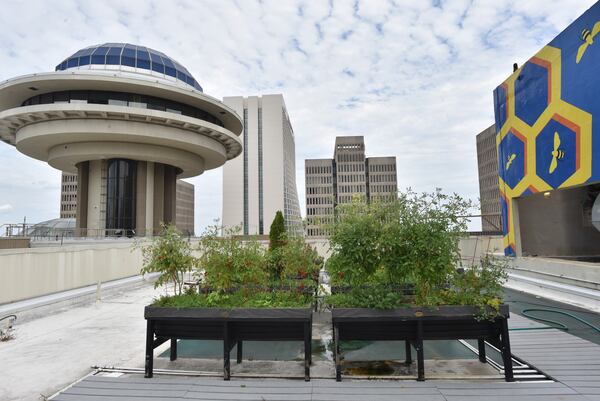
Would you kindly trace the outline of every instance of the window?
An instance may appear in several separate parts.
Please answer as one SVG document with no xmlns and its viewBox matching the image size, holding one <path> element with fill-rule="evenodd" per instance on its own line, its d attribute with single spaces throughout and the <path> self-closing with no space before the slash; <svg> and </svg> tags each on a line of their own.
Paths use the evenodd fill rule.
<svg viewBox="0 0 600 401">
<path fill-rule="evenodd" d="M 137 47 L 137 63 L 135 67 L 149 70 L 150 68 L 150 57 L 148 52 L 145 48 L 141 47 Z"/>
<path fill-rule="evenodd" d="M 121 65 L 124 65 L 134 67 L 136 66 L 136 51 L 134 47 L 130 45 L 126 45 L 123 49 L 121 57 Z"/>
<path fill-rule="evenodd" d="M 108 51 L 106 57 L 106 64 L 111 65 L 116 65 L 120 64 L 120 61 L 122 49 L 121 47 L 111 47 Z"/>
<path fill-rule="evenodd" d="M 92 54 L 91 60 L 91 64 L 105 64 L 105 56 L 109 49 L 108 47 L 98 47 Z"/>
</svg>

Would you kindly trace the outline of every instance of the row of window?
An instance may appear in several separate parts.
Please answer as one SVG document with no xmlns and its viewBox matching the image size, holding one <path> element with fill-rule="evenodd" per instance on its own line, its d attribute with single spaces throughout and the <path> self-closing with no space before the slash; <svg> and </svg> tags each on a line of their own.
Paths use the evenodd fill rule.
<svg viewBox="0 0 600 401">
<path fill-rule="evenodd" d="M 336 148 L 338 151 L 341 150 L 351 150 L 362 149 L 364 145 L 360 144 L 339 144 L 341 145 L 337 145 Z"/>
<path fill-rule="evenodd" d="M 341 174 L 337 176 L 337 181 L 346 183 L 347 182 L 364 182 L 365 178 L 363 174 Z"/>
<path fill-rule="evenodd" d="M 76 192 L 77 190 L 77 185 L 76 183 L 74 184 L 63 184 L 61 187 L 63 192 Z"/>
<path fill-rule="evenodd" d="M 365 156 L 364 158 L 364 153 L 352 152 L 354 153 L 341 153 L 336 155 L 337 157 L 337 161 L 340 162 L 364 162 Z"/>
<path fill-rule="evenodd" d="M 308 207 L 307 210 L 307 215 L 324 215 L 333 214 L 333 206 L 328 206 L 330 207 Z"/>
<path fill-rule="evenodd" d="M 366 191 L 365 186 L 364 184 L 360 184 L 358 185 L 338 185 L 338 193 L 363 193 Z"/>
<path fill-rule="evenodd" d="M 63 173 L 62 178 L 63 183 L 68 182 L 77 182 L 77 175 L 75 174 L 64 174 Z"/>
<path fill-rule="evenodd" d="M 397 192 L 397 187 L 394 185 L 370 185 L 370 192 L 373 193 L 386 193 Z"/>
<path fill-rule="evenodd" d="M 365 171 L 365 164 L 363 163 L 355 163 L 351 164 L 338 164 L 337 167 L 337 172 L 361 172 Z"/>
<path fill-rule="evenodd" d="M 372 174 L 370 175 L 369 176 L 369 182 L 385 182 L 396 181 L 396 175 L 394 174 Z"/>
<path fill-rule="evenodd" d="M 329 234 L 325 230 L 318 228 L 308 228 L 307 231 L 307 236 L 311 237 L 320 236 L 324 236 Z"/>
<path fill-rule="evenodd" d="M 306 185 L 325 184 L 330 184 L 334 181 L 332 176 L 309 176 L 307 177 L 306 178 Z"/>
<path fill-rule="evenodd" d="M 396 165 L 394 164 L 369 164 L 369 172 L 395 172 L 396 170 Z"/>
<path fill-rule="evenodd" d="M 307 195 L 324 194 L 333 194 L 333 188 L 332 186 L 329 186 L 325 187 L 308 187 L 306 190 Z"/>
<path fill-rule="evenodd" d="M 77 195 L 75 194 L 62 194 L 61 199 L 62 202 L 76 202 L 77 200 Z"/>
<path fill-rule="evenodd" d="M 332 167 L 330 166 L 307 166 L 306 169 L 306 174 L 331 174 L 332 172 Z"/>
<path fill-rule="evenodd" d="M 223 127 L 223 123 L 218 118 L 207 112 L 185 104 L 155 97 L 130 93 L 87 90 L 73 90 L 48 93 L 31 97 L 23 102 L 22 106 L 42 104 L 63 103 L 76 103 L 101 104 L 132 107 L 139 108 L 163 111 L 192 117 L 204 120 Z"/>
<path fill-rule="evenodd" d="M 126 44 L 112 44 L 113 46 L 103 46 L 88 48 L 80 50 L 60 64 L 56 66 L 56 71 L 89 65 L 120 65 L 152 71 L 176 78 L 181 81 L 201 91 L 203 90 L 199 84 L 184 67 L 169 58 L 163 54 L 143 47 Z"/>
<path fill-rule="evenodd" d="M 306 199 L 307 203 L 308 204 L 312 205 L 319 204 L 319 205 L 324 204 L 332 204 L 333 202 L 333 197 L 312 197 Z"/>
</svg>

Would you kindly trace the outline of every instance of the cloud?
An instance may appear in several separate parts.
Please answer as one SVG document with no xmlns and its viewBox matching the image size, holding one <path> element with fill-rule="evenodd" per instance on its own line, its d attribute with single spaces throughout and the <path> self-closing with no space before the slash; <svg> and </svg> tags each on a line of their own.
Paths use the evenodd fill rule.
<svg viewBox="0 0 600 401">
<path fill-rule="evenodd" d="M 0 18 L 0 79 L 41 71 L 48 71 L 70 54 L 88 45 L 112 41 L 138 43 L 165 52 L 188 68 L 207 93 L 215 97 L 283 93 L 296 137 L 296 161 L 298 192 L 304 213 L 304 158 L 332 157 L 335 135 L 365 135 L 367 154 L 372 156 L 397 155 L 399 187 L 422 191 L 440 187 L 476 200 L 479 196 L 474 136 L 493 123 L 492 90 L 512 72 L 512 63 L 525 61 L 595 2 L 591 0 L 469 1 L 362 0 L 353 2 L 264 0 L 259 2 L 210 0 L 204 1 L 113 1 L 97 2 L 64 0 L 51 2 L 39 1 L 5 3 Z M 13 204 L 15 209 L 2 215 L 4 220 L 43 220 L 58 217 L 60 173 L 44 164 L 21 155 L 13 148 L 0 143 L 0 204 Z M 190 179 L 196 186 L 196 232 L 221 216 L 221 169 Z"/>
<path fill-rule="evenodd" d="M 4 214 L 9 212 L 13 210 L 13 209 L 12 205 L 8 204 L 0 204 L 0 214 Z"/>
</svg>

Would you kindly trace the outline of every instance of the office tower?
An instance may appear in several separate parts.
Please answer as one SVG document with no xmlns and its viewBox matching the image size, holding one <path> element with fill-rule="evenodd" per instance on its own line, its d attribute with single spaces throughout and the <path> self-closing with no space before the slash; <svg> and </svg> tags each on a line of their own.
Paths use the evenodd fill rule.
<svg viewBox="0 0 600 401">
<path fill-rule="evenodd" d="M 495 125 L 492 125 L 480 133 L 476 137 L 477 153 L 479 184 L 481 214 L 482 216 L 482 231 L 487 231 L 498 232 L 502 229 L 501 225 L 500 196 L 498 180 L 498 161 L 497 154 Z"/>
<path fill-rule="evenodd" d="M 269 95 L 244 97 L 240 96 L 223 98 L 223 103 L 236 111 L 243 120 L 243 154 L 227 163 L 223 169 L 223 226 L 229 228 L 239 227 L 238 233 L 246 235 L 268 235 L 271 224 L 277 211 L 282 211 L 288 233 L 299 236 L 303 232 L 295 178 L 295 143 L 294 134 L 282 94 Z"/>
<path fill-rule="evenodd" d="M 397 196 L 396 158 L 392 156 L 388 157 L 365 157 L 364 136 L 343 136 L 336 139 L 333 159 L 305 159 L 307 236 L 323 236 L 327 234 L 322 226 L 332 222 L 336 205 L 351 202 L 354 196 L 360 196 L 369 201 L 383 201 Z"/>
</svg>

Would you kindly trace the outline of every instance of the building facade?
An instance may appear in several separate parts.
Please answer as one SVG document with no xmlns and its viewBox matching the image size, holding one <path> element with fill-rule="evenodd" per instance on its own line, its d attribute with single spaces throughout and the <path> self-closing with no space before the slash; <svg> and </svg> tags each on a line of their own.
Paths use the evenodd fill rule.
<svg viewBox="0 0 600 401">
<path fill-rule="evenodd" d="M 295 138 L 283 97 L 279 94 L 244 97 L 224 97 L 223 102 L 238 113 L 243 119 L 243 154 L 226 164 L 223 169 L 223 212 L 222 225 L 228 229 L 240 228 L 235 233 L 245 235 L 267 235 L 277 211 L 282 211 L 288 233 L 295 235 L 302 235 L 302 224 L 295 177 Z"/>
<path fill-rule="evenodd" d="M 202 88 L 185 67 L 163 53 L 144 47 L 121 43 L 108 43 L 79 50 L 57 65 L 55 71 L 17 77 L 0 83 L 0 139 L 14 146 L 22 153 L 43 161 L 60 170 L 78 175 L 76 220 L 78 232 L 95 236 L 115 232 L 139 235 L 159 232 L 161 223 L 171 223 L 176 221 L 176 179 L 196 176 L 207 170 L 219 167 L 242 152 L 241 134 L 242 122 L 235 111 L 218 100 L 203 93 Z"/>
<path fill-rule="evenodd" d="M 395 156 L 385 157 L 365 157 L 364 136 L 343 136 L 336 139 L 333 159 L 305 159 L 306 205 L 307 226 L 306 235 L 312 237 L 328 235 L 323 227 L 333 221 L 336 205 L 351 202 L 354 196 L 361 196 L 368 201 L 383 200 L 397 197 L 397 183 L 396 160 Z"/>
<path fill-rule="evenodd" d="M 75 219 L 77 210 L 77 174 L 63 172 L 61 178 L 61 190 L 60 213 L 60 218 L 70 218 Z"/>
<path fill-rule="evenodd" d="M 194 185 L 179 179 L 176 182 L 176 212 L 175 225 L 181 232 L 187 235 L 194 235 Z M 61 182 L 60 218 L 76 218 L 77 204 L 77 174 L 63 172 Z"/>
<path fill-rule="evenodd" d="M 482 218 L 482 230 L 490 232 L 500 232 L 502 229 L 500 203 L 500 194 L 498 182 L 498 161 L 496 143 L 496 130 L 494 124 L 477 135 L 476 138 L 478 169 L 480 200 L 480 205 Z"/>
</svg>

